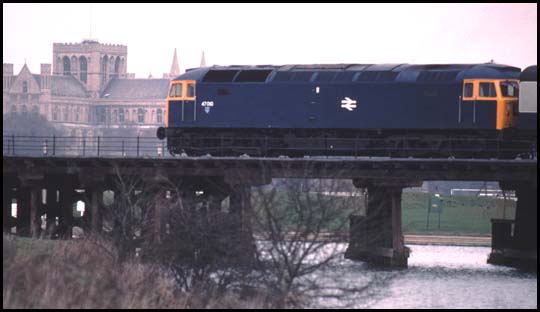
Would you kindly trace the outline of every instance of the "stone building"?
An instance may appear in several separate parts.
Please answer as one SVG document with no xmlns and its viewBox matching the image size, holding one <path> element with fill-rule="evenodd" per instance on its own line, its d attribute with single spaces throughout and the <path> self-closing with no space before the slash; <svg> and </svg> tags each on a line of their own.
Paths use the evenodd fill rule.
<svg viewBox="0 0 540 312">
<path fill-rule="evenodd" d="M 76 136 L 133 135 L 155 135 L 155 129 L 164 124 L 164 107 L 170 80 L 176 72 L 163 79 L 135 79 L 133 74 L 127 74 L 127 46 L 120 45 L 102 44 L 93 40 L 85 40 L 80 43 L 53 43 L 53 64 L 41 64 L 41 74 L 33 74 L 25 64 L 17 75 L 14 75 L 13 64 L 3 64 L 3 114 L 14 113 L 38 113 L 43 115 L 54 124 L 67 129 L 69 135 Z M 177 71 L 178 65 L 175 52 L 171 71 Z"/>
</svg>

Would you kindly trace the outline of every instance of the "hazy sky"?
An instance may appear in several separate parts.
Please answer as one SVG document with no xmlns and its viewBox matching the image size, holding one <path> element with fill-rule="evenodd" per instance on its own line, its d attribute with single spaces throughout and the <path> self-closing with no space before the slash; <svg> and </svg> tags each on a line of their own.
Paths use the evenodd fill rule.
<svg viewBox="0 0 540 312">
<path fill-rule="evenodd" d="M 128 45 L 128 71 L 145 78 L 151 73 L 157 78 L 170 70 L 174 48 L 177 48 L 181 70 L 199 66 L 202 51 L 205 51 L 207 65 L 321 63 L 470 63 L 494 61 L 523 68 L 537 63 L 537 4 L 268 4 L 29 4 L 3 4 L 3 63 L 14 63 L 14 72 L 19 72 L 25 60 L 33 73 L 39 73 L 39 63 L 52 63 L 52 42 L 79 42 L 90 37 L 90 20 L 92 20 L 92 38 L 101 42 Z"/>
</svg>

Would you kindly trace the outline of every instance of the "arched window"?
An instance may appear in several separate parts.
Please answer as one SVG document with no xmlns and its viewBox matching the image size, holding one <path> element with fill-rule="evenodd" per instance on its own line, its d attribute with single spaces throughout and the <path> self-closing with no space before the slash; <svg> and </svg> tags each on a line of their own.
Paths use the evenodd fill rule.
<svg viewBox="0 0 540 312">
<path fill-rule="evenodd" d="M 64 116 L 63 120 L 66 121 L 68 121 L 69 113 L 67 105 L 64 109 Z"/>
<path fill-rule="evenodd" d="M 28 83 L 27 81 L 23 81 L 22 92 L 24 93 L 28 93 Z"/>
<path fill-rule="evenodd" d="M 69 57 L 65 56 L 63 58 L 63 75 L 70 75 L 71 73 L 71 63 Z"/>
<path fill-rule="evenodd" d="M 26 114 L 28 111 L 26 105 L 23 105 L 22 108 L 21 112 L 24 114 Z"/>
<path fill-rule="evenodd" d="M 106 82 L 107 78 L 108 60 L 108 56 L 106 55 L 102 58 L 101 65 L 101 70 L 102 84 L 104 84 Z"/>
<path fill-rule="evenodd" d="M 118 113 L 117 109 L 114 109 L 113 112 L 112 122 L 115 123 L 119 122 L 118 121 Z"/>
<path fill-rule="evenodd" d="M 114 77 L 117 78 L 119 77 L 120 69 L 120 57 L 117 57 L 115 61 L 114 70 Z"/>
<path fill-rule="evenodd" d="M 79 58 L 80 70 L 80 80 L 84 83 L 88 82 L 87 81 L 87 61 L 86 57 L 82 56 Z"/>
<path fill-rule="evenodd" d="M 39 114 L 39 110 L 38 106 L 35 106 L 35 104 L 32 108 L 32 113 L 37 114 Z"/>
<path fill-rule="evenodd" d="M 13 113 L 17 113 L 17 106 L 16 105 L 12 105 L 11 108 L 11 112 Z"/>
<path fill-rule="evenodd" d="M 114 74 L 114 56 L 110 56 L 112 57 L 109 57 L 109 61 L 108 70 L 109 75 L 107 79 L 109 79 L 113 78 Z"/>
<path fill-rule="evenodd" d="M 163 113 L 162 109 L 157 109 L 157 123 L 163 123 Z"/>
</svg>

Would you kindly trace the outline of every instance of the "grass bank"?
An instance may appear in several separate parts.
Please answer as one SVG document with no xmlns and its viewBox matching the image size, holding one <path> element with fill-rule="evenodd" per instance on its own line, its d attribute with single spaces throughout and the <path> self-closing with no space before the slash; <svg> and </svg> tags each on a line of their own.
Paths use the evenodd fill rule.
<svg viewBox="0 0 540 312">
<path fill-rule="evenodd" d="M 110 248 L 103 248 L 103 243 L 97 244 L 89 240 L 62 241 L 39 240 L 3 235 L 3 308 L 98 308 L 103 309 L 118 308 L 255 308 L 260 306 L 258 299 L 240 300 L 234 293 L 213 297 L 203 296 L 177 290 L 173 279 L 162 272 L 159 268 L 137 262 L 119 263 Z"/>
</svg>

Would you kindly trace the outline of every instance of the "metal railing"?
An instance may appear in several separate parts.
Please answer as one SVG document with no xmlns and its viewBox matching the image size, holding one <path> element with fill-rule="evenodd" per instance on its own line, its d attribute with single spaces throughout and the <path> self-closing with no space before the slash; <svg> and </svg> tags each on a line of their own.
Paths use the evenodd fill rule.
<svg viewBox="0 0 540 312">
<path fill-rule="evenodd" d="M 179 151 L 186 150 L 188 156 L 204 155 L 208 153 L 215 156 L 248 154 L 260 157 L 275 157 L 281 155 L 302 156 L 306 155 L 327 156 L 374 156 L 397 157 L 419 157 L 494 158 L 513 158 L 523 154 L 525 158 L 536 157 L 536 140 L 516 141 L 506 141 L 478 138 L 425 140 L 420 143 L 413 142 L 409 139 L 385 138 L 303 138 L 233 137 L 213 136 L 188 139 L 180 137 L 172 138 L 172 145 L 177 147 L 175 153 L 180 155 Z M 149 158 L 172 157 L 169 153 L 166 140 L 160 140 L 155 137 L 114 137 L 30 136 L 3 135 L 3 156 L 64 157 L 140 157 Z"/>
<path fill-rule="evenodd" d="M 166 149 L 166 141 L 160 140 L 154 137 L 103 137 L 99 136 L 95 137 L 50 136 L 27 136 L 3 135 L 3 155 L 12 156 L 23 156 L 46 157 L 62 156 L 75 157 L 164 157 L 169 154 Z"/>
</svg>

